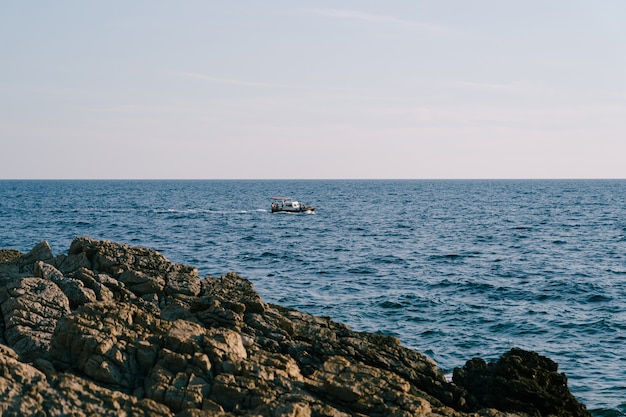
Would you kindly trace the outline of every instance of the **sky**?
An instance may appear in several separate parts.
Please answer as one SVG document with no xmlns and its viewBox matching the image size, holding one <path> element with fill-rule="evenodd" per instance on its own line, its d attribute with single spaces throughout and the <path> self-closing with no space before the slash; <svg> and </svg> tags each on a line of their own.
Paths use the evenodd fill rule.
<svg viewBox="0 0 626 417">
<path fill-rule="evenodd" d="M 499 0 L 273 1 L 166 1 L 0 0 L 0 179 L 327 179 L 626 178 L 626 0 Z"/>
</svg>

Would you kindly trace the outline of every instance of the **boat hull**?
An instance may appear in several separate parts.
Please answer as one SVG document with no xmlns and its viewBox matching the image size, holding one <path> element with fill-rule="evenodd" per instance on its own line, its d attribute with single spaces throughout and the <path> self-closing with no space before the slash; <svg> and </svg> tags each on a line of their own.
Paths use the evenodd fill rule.
<svg viewBox="0 0 626 417">
<path fill-rule="evenodd" d="M 272 199 L 271 212 L 274 213 L 282 212 L 289 213 L 305 213 L 312 214 L 315 210 L 315 208 L 300 203 L 290 198 L 280 197 L 273 197 Z"/>
<path fill-rule="evenodd" d="M 316 211 L 315 210 L 314 208 L 309 208 L 289 209 L 282 208 L 278 207 L 280 208 L 272 208 L 271 212 L 274 213 L 281 213 L 279 212 L 286 213 L 301 213 L 312 214 Z"/>
</svg>

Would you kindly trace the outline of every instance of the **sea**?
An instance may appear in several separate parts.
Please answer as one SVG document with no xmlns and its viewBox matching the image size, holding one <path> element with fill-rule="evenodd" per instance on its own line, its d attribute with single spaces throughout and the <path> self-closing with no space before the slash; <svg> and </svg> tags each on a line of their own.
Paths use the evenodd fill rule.
<svg viewBox="0 0 626 417">
<path fill-rule="evenodd" d="M 447 375 L 473 357 L 494 360 L 513 347 L 535 351 L 556 361 L 572 392 L 596 416 L 626 416 L 626 180 L 138 180 L 1 180 L 0 185 L 0 248 L 27 252 L 44 239 L 49 242 L 55 255 L 66 253 L 74 236 L 86 236 L 156 249 L 172 261 L 197 267 L 201 276 L 218 277 L 231 270 L 249 279 L 265 302 L 282 305 L 347 324 L 352 330 L 384 333 L 398 337 L 403 345 L 429 355 Z M 270 213 L 270 197 L 286 196 L 315 207 L 315 214 Z"/>
</svg>

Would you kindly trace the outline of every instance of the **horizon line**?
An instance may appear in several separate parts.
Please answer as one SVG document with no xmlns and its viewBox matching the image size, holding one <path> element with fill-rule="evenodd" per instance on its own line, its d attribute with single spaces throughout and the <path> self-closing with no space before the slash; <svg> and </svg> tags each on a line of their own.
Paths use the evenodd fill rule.
<svg viewBox="0 0 626 417">
<path fill-rule="evenodd" d="M 581 180 L 586 181 L 601 180 L 626 180 L 626 177 L 539 177 L 535 178 L 531 177 L 479 177 L 465 178 L 461 177 L 439 178 L 400 178 L 390 177 L 388 178 L 0 178 L 0 181 L 548 181 L 552 180 L 571 181 Z"/>
</svg>

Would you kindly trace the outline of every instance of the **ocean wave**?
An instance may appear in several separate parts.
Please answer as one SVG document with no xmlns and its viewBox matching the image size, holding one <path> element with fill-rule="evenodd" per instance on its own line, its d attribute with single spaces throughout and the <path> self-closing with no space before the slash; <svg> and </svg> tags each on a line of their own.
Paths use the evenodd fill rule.
<svg viewBox="0 0 626 417">
<path fill-rule="evenodd" d="M 199 215 L 236 215 L 240 214 L 261 213 L 268 213 L 271 211 L 267 209 L 218 209 L 208 208 L 206 209 L 194 208 L 192 209 L 155 209 L 151 210 L 152 213 L 157 214 L 165 214 L 185 216 Z"/>
<path fill-rule="evenodd" d="M 626 295 L 624 242 L 626 238 L 626 181 L 579 182 L 575 181 L 290 181 L 92 182 L 88 184 L 52 181 L 40 184 L 0 182 L 0 246 L 27 251 L 46 238 L 57 253 L 68 249 L 74 235 L 85 235 L 156 248 L 173 261 L 198 266 L 201 276 L 217 276 L 233 270 L 250 279 L 265 301 L 329 316 L 357 330 L 373 329 L 399 335 L 403 343 L 429 353 L 445 370 L 461 365 L 473 355 L 491 359 L 516 345 L 550 355 L 573 384 L 573 391 L 599 416 L 614 417 L 623 412 L 625 370 L 622 352 L 626 336 Z M 268 196 L 276 194 L 302 195 L 320 210 L 317 216 L 270 216 Z M 334 210 L 347 200 L 359 202 L 360 211 Z"/>
</svg>

